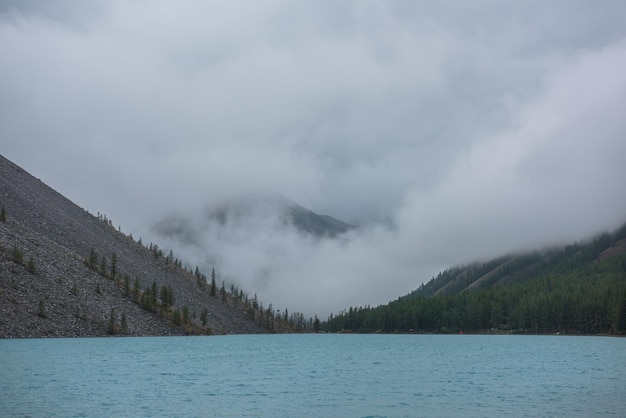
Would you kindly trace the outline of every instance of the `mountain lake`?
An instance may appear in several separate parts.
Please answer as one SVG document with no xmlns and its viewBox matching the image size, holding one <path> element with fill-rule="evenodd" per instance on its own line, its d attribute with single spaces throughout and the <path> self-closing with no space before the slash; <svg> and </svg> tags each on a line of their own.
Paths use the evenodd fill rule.
<svg viewBox="0 0 626 418">
<path fill-rule="evenodd" d="M 140 337 L 65 339 L 0 339 L 0 415 L 5 417 L 20 416 L 187 416 L 210 417 L 306 417 L 559 416 L 626 416 L 626 338 L 561 336 L 303 334 L 299 335 L 245 335 L 194 337 Z"/>
</svg>

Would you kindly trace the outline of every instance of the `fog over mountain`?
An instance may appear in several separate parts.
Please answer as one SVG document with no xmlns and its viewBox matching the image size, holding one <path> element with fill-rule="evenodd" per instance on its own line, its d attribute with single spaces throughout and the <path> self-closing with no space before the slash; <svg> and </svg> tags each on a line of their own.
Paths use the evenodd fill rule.
<svg viewBox="0 0 626 418">
<path fill-rule="evenodd" d="M 313 311 L 302 299 L 296 307 L 289 297 L 303 293 L 307 288 L 311 295 L 319 294 L 321 298 L 326 297 L 315 289 L 325 282 L 326 272 L 301 272 L 300 268 L 309 266 L 309 257 L 322 257 L 315 262 L 322 265 L 329 260 L 327 255 L 322 256 L 315 253 L 325 247 L 330 247 L 329 251 L 345 253 L 341 247 L 347 248 L 356 235 L 358 228 L 326 215 L 319 215 L 277 194 L 255 194 L 231 199 L 214 206 L 208 206 L 202 216 L 196 218 L 183 215 L 171 215 L 156 223 L 148 233 L 157 242 L 178 250 L 181 258 L 193 268 L 195 263 L 207 276 L 212 269 L 216 269 L 218 279 L 254 290 L 266 303 L 279 302 L 278 307 L 297 309 L 306 308 L 309 314 Z M 314 296 L 312 302 L 317 303 Z"/>
<path fill-rule="evenodd" d="M 508 4 L 492 1 L 443 3 L 436 1 L 263 1 L 210 2 L 128 1 L 87 2 L 74 0 L 51 2 L 0 0 L 0 137 L 1 153 L 89 211 L 104 213 L 124 230 L 172 249 L 189 264 L 212 266 L 227 280 L 232 280 L 279 308 L 287 307 L 321 315 L 352 305 L 383 303 L 412 290 L 448 266 L 513 251 L 580 239 L 617 226 L 626 220 L 625 164 L 626 146 L 626 4 L 622 1 L 528 1 Z M 220 223 L 206 214 L 236 199 L 275 192 L 316 214 L 325 214 L 358 228 L 331 237 L 308 234 L 278 217 L 252 213 Z M 158 232 L 165 219 L 185 233 L 179 236 Z"/>
</svg>

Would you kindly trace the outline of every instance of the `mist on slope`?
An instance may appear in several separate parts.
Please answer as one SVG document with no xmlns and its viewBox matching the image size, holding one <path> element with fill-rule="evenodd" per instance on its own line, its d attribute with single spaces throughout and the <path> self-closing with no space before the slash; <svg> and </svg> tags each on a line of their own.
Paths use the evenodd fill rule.
<svg viewBox="0 0 626 418">
<path fill-rule="evenodd" d="M 73 0 L 54 2 L 7 0 L 0 3 L 0 142 L 2 154 L 91 212 L 102 212 L 133 235 L 170 249 L 193 268 L 197 264 L 208 274 L 213 265 L 224 280 L 231 280 L 280 309 L 288 308 L 322 316 L 352 305 L 381 304 L 412 290 L 447 266 L 535 247 L 578 240 L 626 221 L 625 163 L 626 147 L 626 4 L 621 1 L 528 1 L 507 5 L 486 1 L 451 5 L 435 1 L 300 1 L 186 2 L 113 0 L 96 4 Z M 229 223 L 207 220 L 206 213 L 238 196 L 249 196 L 266 191 L 278 193 L 320 214 L 326 214 L 360 227 L 334 239 L 307 236 L 279 219 L 255 211 Z M 182 217 L 186 239 L 166 241 L 153 227 L 171 216 Z"/>
<path fill-rule="evenodd" d="M 194 270 L 196 265 L 208 278 L 214 267 L 219 282 L 225 281 L 228 288 L 232 282 L 250 295 L 256 294 L 266 307 L 270 302 L 277 309 L 303 312 L 308 316 L 318 315 L 323 318 L 349 304 L 378 303 L 381 297 L 390 299 L 407 290 L 393 285 L 403 274 L 403 267 L 394 263 L 388 267 L 380 264 L 382 258 L 393 261 L 394 254 L 386 254 L 396 233 L 384 227 L 366 226 L 335 234 L 317 235 L 287 220 L 288 213 L 281 202 L 242 198 L 238 204 L 225 203 L 207 207 L 201 216 L 193 217 L 181 214 L 169 216 L 156 223 L 147 233 L 161 248 L 174 250 L 176 256 Z M 241 201 L 253 203 L 242 206 Z M 380 280 L 369 280 L 378 276 Z"/>
<path fill-rule="evenodd" d="M 206 203 L 197 202 L 202 209 L 189 216 L 191 230 L 196 232 L 197 246 L 183 246 L 181 250 L 189 260 L 208 269 L 213 265 L 225 281 L 233 281 L 279 309 L 288 308 L 322 316 L 352 306 L 385 303 L 414 289 L 446 267 L 509 253 L 575 241 L 617 227 L 626 220 L 626 195 L 619 182 L 626 174 L 622 158 L 626 153 L 626 123 L 621 110 L 626 102 L 626 78 L 613 69 L 626 67 L 626 43 L 584 54 L 546 79 L 544 89 L 531 100 L 516 108 L 509 127 L 486 136 L 455 156 L 447 170 L 425 185 L 418 180 L 404 191 L 402 199 L 384 220 L 373 218 L 360 224 L 360 228 L 336 239 L 316 239 L 302 234 L 266 211 L 250 213 L 234 222 L 219 224 L 205 220 Z M 336 207 L 353 208 L 354 218 L 358 219 L 362 202 L 348 193 L 335 201 Z M 340 220 L 352 221 L 349 210 L 342 209 Z M 216 205 L 223 200 L 217 193 L 209 199 Z M 286 182 L 276 181 L 274 185 L 288 185 L 292 178 Z M 317 199 L 319 208 L 330 207 Z M 363 182 L 371 181 L 364 173 Z"/>
</svg>

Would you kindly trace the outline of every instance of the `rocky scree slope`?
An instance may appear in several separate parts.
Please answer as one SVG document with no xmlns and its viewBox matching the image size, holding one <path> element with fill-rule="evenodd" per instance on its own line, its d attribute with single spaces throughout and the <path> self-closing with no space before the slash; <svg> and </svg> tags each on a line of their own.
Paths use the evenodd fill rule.
<svg viewBox="0 0 626 418">
<path fill-rule="evenodd" d="M 153 255 L 152 251 L 115 229 L 110 224 L 88 213 L 10 161 L 0 155 L 0 206 L 4 212 L 4 218 L 0 223 L 0 337 L 7 338 L 60 336 L 101 336 L 110 334 L 112 312 L 116 332 L 129 335 L 181 335 L 187 333 L 261 333 L 265 330 L 249 319 L 244 307 L 230 299 L 225 302 L 210 295 L 207 287 L 200 286 L 196 277 L 177 266 Z M 142 291 L 155 283 L 158 289 L 164 287 L 172 289 L 174 296 L 174 305 L 169 312 L 154 312 L 141 308 L 136 299 L 123 288 L 122 276 L 130 276 L 131 288 L 137 280 Z M 105 276 L 84 264 L 92 249 L 111 263 L 112 253 L 116 255 L 117 280 Z M 173 325 L 170 314 L 175 309 L 189 311 L 189 323 L 185 326 Z M 204 327 L 199 317 L 205 309 L 207 313 Z M 126 317 L 126 328 L 122 330 L 122 316 Z"/>
</svg>

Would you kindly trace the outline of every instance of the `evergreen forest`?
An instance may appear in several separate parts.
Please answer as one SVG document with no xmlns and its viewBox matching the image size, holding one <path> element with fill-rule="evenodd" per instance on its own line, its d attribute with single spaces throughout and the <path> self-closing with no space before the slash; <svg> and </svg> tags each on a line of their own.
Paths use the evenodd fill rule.
<svg viewBox="0 0 626 418">
<path fill-rule="evenodd" d="M 448 269 L 405 296 L 381 306 L 352 307 L 328 318 L 320 327 L 326 332 L 441 333 L 602 334 L 626 334 L 626 224 L 614 233 L 605 233 L 586 243 L 578 243 L 561 248 L 502 257 L 486 262 Z"/>
</svg>

